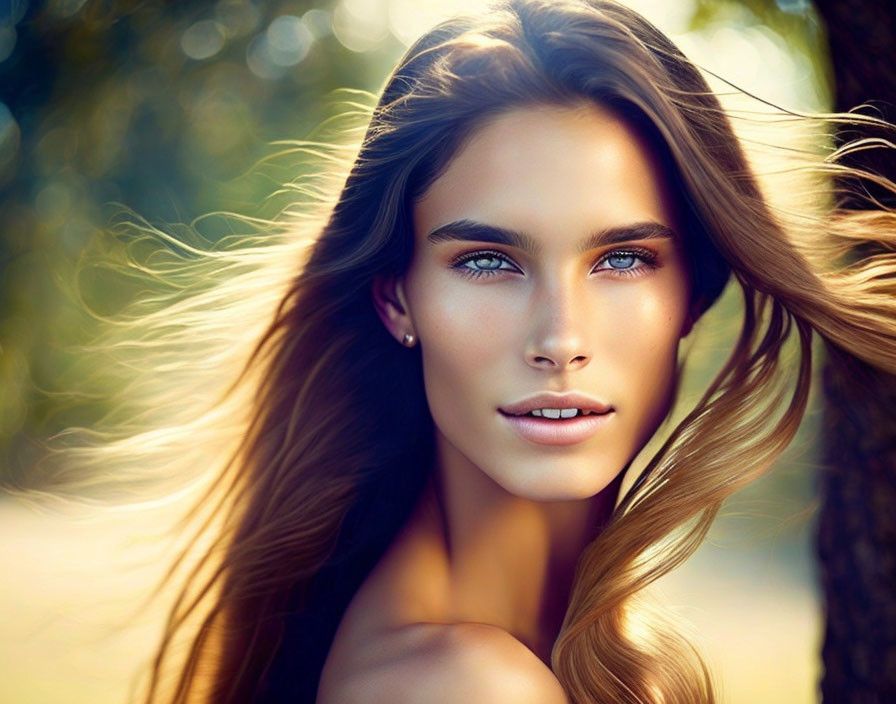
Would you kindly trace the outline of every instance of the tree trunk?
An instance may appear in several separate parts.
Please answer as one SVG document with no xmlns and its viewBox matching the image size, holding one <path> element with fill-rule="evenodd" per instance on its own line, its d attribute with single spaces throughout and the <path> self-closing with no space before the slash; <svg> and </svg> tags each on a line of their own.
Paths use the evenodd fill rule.
<svg viewBox="0 0 896 704">
<path fill-rule="evenodd" d="M 818 541 L 821 577 L 827 617 L 822 656 L 825 670 L 820 689 L 825 703 L 871 704 L 896 702 L 896 420 L 896 379 L 830 349 L 824 373 L 825 470 L 822 476 L 822 497 Z M 885 119 L 896 123 L 896 6 L 889 0 L 817 0 L 816 7 L 827 24 L 834 78 L 835 110 L 844 111 L 871 100 Z M 896 161 L 891 150 L 867 150 L 852 157 L 848 164 L 874 171 L 896 181 Z M 861 196 L 844 196 L 841 202 L 852 209 L 872 207 Z M 868 189 L 871 195 L 896 208 L 896 198 L 880 189 Z M 856 133 L 841 134 L 841 140 L 856 138 Z M 865 132 L 864 136 L 883 136 L 883 132 Z"/>
</svg>

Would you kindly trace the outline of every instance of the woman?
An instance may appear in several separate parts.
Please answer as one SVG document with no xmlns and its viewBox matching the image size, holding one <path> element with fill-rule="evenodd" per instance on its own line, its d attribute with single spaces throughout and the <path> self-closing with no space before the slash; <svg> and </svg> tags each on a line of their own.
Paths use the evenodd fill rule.
<svg viewBox="0 0 896 704">
<path fill-rule="evenodd" d="M 640 590 L 693 553 L 725 497 L 763 473 L 792 439 L 808 402 L 813 329 L 832 345 L 888 371 L 896 371 L 896 317 L 892 301 L 894 213 L 878 210 L 850 218 L 836 211 L 801 220 L 804 231 L 785 230 L 764 201 L 719 104 L 693 66 L 665 37 L 632 11 L 607 0 L 511 0 L 490 14 L 442 23 L 410 48 L 388 81 L 345 184 L 240 379 L 251 403 L 238 446 L 203 507 L 216 496 L 217 537 L 174 608 L 146 701 L 276 702 L 712 702 L 710 674 L 683 637 L 654 619 L 645 638 L 627 624 Z M 744 294 L 742 331 L 721 372 L 623 497 L 618 494 L 624 472 L 670 411 L 677 383 L 679 343 L 731 278 Z M 816 243 L 844 255 L 855 241 L 881 243 L 891 251 L 821 271 L 793 244 L 807 231 Z M 182 632 L 191 645 L 171 692 L 162 692 L 161 680 Z"/>
</svg>

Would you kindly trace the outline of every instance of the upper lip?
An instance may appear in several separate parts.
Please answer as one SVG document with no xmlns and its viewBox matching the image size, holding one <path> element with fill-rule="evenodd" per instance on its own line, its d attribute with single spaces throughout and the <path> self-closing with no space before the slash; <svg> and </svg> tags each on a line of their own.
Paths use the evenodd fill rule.
<svg viewBox="0 0 896 704">
<path fill-rule="evenodd" d="M 588 410 L 601 414 L 613 411 L 612 407 L 588 395 L 577 392 L 569 392 L 560 394 L 549 392 L 543 392 L 525 398 L 519 401 L 503 406 L 499 410 L 505 414 L 516 415 L 526 414 L 536 409 L 561 409 L 576 408 L 584 411 Z"/>
</svg>

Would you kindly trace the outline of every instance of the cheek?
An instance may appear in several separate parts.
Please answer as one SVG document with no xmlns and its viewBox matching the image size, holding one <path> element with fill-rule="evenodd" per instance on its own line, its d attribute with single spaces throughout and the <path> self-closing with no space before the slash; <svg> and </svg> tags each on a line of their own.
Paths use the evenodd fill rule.
<svg viewBox="0 0 896 704">
<path fill-rule="evenodd" d="M 662 291 L 645 293 L 636 293 L 621 304 L 614 306 L 613 332 L 607 336 L 608 343 L 614 348 L 617 356 L 623 356 L 634 366 L 665 356 L 671 348 L 677 345 L 684 318 L 682 308 L 676 296 L 668 296 Z"/>
<path fill-rule="evenodd" d="M 495 288 L 469 285 L 456 274 L 449 272 L 434 272 L 427 270 L 409 278 L 409 294 L 412 299 L 413 323 L 420 339 L 425 361 L 442 368 L 451 376 L 465 376 L 474 371 L 495 363 L 502 349 L 506 349 L 513 333 L 512 322 L 517 314 L 513 298 Z"/>
<path fill-rule="evenodd" d="M 677 371 L 678 344 L 686 313 L 687 288 L 680 279 L 676 279 L 665 285 L 619 294 L 622 299 L 613 308 L 612 333 L 605 336 L 603 352 L 612 362 L 612 368 L 616 381 L 614 387 L 634 405 L 640 406 L 652 421 L 665 414 L 675 382 Z"/>
<path fill-rule="evenodd" d="M 465 285 L 456 274 L 427 271 L 408 276 L 408 291 L 412 304 L 413 323 L 420 340 L 426 393 L 434 419 L 440 425 L 463 425 L 472 413 L 488 408 L 496 401 L 489 397 L 488 379 L 506 363 L 505 355 L 511 346 L 509 342 L 513 335 L 512 322 L 515 318 L 512 301 L 506 296 L 497 296 L 486 287 Z"/>
</svg>

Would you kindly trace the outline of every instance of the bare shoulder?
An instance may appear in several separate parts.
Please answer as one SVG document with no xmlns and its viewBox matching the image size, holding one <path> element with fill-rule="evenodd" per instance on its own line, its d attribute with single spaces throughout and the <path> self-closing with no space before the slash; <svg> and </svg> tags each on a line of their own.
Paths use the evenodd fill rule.
<svg viewBox="0 0 896 704">
<path fill-rule="evenodd" d="M 508 633 L 498 628 L 482 624 L 415 624 L 400 629 L 388 637 L 376 650 L 382 657 L 365 657 L 364 663 L 349 675 L 330 679 L 318 694 L 318 704 L 569 704 L 564 692 L 554 674 L 525 646 Z"/>
</svg>

